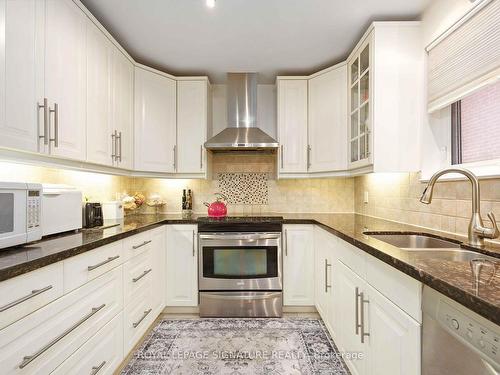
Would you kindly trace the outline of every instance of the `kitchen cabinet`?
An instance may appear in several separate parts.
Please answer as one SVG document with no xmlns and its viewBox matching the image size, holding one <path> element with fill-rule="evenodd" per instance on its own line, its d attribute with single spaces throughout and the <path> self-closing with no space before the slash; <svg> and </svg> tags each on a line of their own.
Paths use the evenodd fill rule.
<svg viewBox="0 0 500 375">
<path fill-rule="evenodd" d="M 17 1 L 13 0 L 0 0 L 0 23 L 3 27 L 3 41 L 0 51 L 0 134 L 0 147 L 4 147 L 33 152 L 38 152 L 39 135 L 38 104 L 43 105 L 43 73 L 39 70 L 43 65 L 43 38 L 40 37 L 40 33 L 43 29 L 44 11 L 43 2 L 36 0 Z M 40 121 L 40 134 L 43 135 L 43 125 Z M 41 115 L 44 109 L 39 109 Z"/>
<path fill-rule="evenodd" d="M 386 298 L 373 287 L 367 285 L 364 290 L 367 295 L 366 302 L 363 306 L 367 311 L 364 325 L 368 331 L 367 344 L 368 349 L 367 368 L 366 373 L 372 375 L 383 375 L 387 374 L 404 375 L 421 375 L 421 343 L 420 339 L 421 331 L 421 325 Z"/>
<path fill-rule="evenodd" d="M 87 161 L 94 163 L 106 165 L 113 165 L 113 152 L 114 146 L 110 137 L 111 131 L 111 66 L 113 50 L 114 46 L 99 28 L 89 19 L 87 19 L 86 43 L 87 73 L 87 104 L 86 111 Z"/>
<path fill-rule="evenodd" d="M 362 353 L 363 359 L 346 360 L 353 374 L 420 374 L 420 331 L 421 325 L 392 302 L 367 283 L 341 261 L 336 261 L 334 284 L 334 293 L 336 297 L 335 307 L 337 311 L 336 318 L 341 322 L 336 333 L 336 342 L 341 350 L 353 353 Z"/>
<path fill-rule="evenodd" d="M 344 62 L 325 71 L 318 73 L 310 78 L 308 82 L 308 125 L 309 141 L 308 172 L 314 172 L 342 171 L 347 169 L 347 147 L 346 143 L 347 135 L 347 68 Z"/>
<path fill-rule="evenodd" d="M 315 257 L 314 265 L 315 271 L 315 305 L 317 310 L 332 336 L 335 339 L 337 321 L 335 318 L 334 304 L 338 302 L 336 299 L 334 303 L 333 276 L 336 271 L 334 268 L 335 238 L 318 228 L 314 227 L 314 241 L 315 247 L 314 251 Z"/>
<path fill-rule="evenodd" d="M 155 268 L 152 273 L 152 282 L 154 287 L 153 292 L 153 296 L 152 307 L 154 312 L 153 316 L 156 317 L 164 309 L 165 305 L 166 283 L 166 274 L 165 270 L 166 262 L 166 231 L 165 227 L 162 227 L 151 231 L 152 249 L 152 264 Z"/>
<path fill-rule="evenodd" d="M 350 361 L 346 359 L 352 374 L 366 374 L 367 354 L 367 350 L 365 345 L 361 342 L 360 331 L 360 309 L 361 303 L 359 294 L 365 286 L 364 282 L 360 277 L 341 262 L 337 260 L 335 263 L 335 274 L 333 283 L 334 287 L 334 293 L 336 297 L 334 307 L 336 311 L 336 317 L 339 321 L 338 328 L 336 334 L 336 342 L 340 350 L 351 353 L 359 353 L 359 359 L 354 359 Z"/>
<path fill-rule="evenodd" d="M 383 172 L 404 172 L 420 170 L 419 157 L 420 153 L 419 128 L 424 115 L 423 110 L 424 106 L 422 100 L 425 96 L 423 92 L 424 52 L 421 47 L 419 22 L 375 22 L 370 27 L 348 58 L 348 87 L 349 143 L 349 169 L 362 171 L 368 167 L 370 171 Z"/>
<path fill-rule="evenodd" d="M 112 87 L 111 91 L 112 103 L 112 116 L 111 127 L 113 131 L 110 137 L 113 138 L 114 150 L 114 166 L 121 168 L 129 169 L 133 169 L 133 127 L 134 95 L 134 64 L 117 47 L 113 48 L 111 70 Z"/>
<path fill-rule="evenodd" d="M 162 172 L 174 172 L 174 156 L 176 141 L 176 81 L 166 76 L 139 67 L 135 67 L 135 115 L 134 128 L 135 170 Z"/>
<path fill-rule="evenodd" d="M 277 114 L 278 120 L 278 139 L 280 146 L 278 152 L 279 174 L 284 175 L 287 173 L 306 173 L 308 168 L 308 117 L 308 80 L 304 78 L 286 77 L 278 77 L 277 81 L 278 109 Z"/>
<path fill-rule="evenodd" d="M 284 305 L 295 306 L 314 306 L 314 250 L 313 225 L 285 225 L 283 228 L 284 241 L 283 262 L 283 287 Z"/>
<path fill-rule="evenodd" d="M 70 0 L 45 0 L 45 59 L 44 63 L 45 93 L 50 108 L 48 116 L 48 134 L 44 131 L 45 141 L 44 152 L 48 152 L 52 155 L 79 160 L 86 160 L 86 50 L 85 46 L 86 38 L 86 17 L 74 2 Z"/>
<path fill-rule="evenodd" d="M 177 173 L 198 174 L 206 172 L 206 153 L 204 146 L 207 136 L 209 116 L 208 103 L 208 98 L 209 84 L 207 79 L 178 79 L 177 84 L 177 144 L 175 150 L 175 170 Z"/>
<path fill-rule="evenodd" d="M 166 273 L 166 306 L 198 306 L 198 266 L 197 225 L 167 225 Z"/>
</svg>

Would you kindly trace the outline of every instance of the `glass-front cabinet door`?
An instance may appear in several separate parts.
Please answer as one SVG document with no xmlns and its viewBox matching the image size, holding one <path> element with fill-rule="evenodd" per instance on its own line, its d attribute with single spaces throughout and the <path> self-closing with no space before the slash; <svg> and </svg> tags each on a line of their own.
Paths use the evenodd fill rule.
<svg viewBox="0 0 500 375">
<path fill-rule="evenodd" d="M 370 78 L 371 70 L 370 36 L 352 58 L 349 63 L 349 111 L 350 115 L 349 138 L 349 154 L 350 168 L 357 168 L 371 164 L 371 118 L 370 114 L 372 105 L 371 90 L 372 81 Z"/>
</svg>

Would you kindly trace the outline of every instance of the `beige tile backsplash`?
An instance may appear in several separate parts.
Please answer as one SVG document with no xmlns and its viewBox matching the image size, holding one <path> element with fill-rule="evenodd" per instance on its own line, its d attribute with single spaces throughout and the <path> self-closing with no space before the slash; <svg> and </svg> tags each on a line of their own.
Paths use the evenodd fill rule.
<svg viewBox="0 0 500 375">
<path fill-rule="evenodd" d="M 214 198 L 213 193 L 218 192 L 217 172 L 259 172 L 268 173 L 269 177 L 268 183 L 269 205 L 229 205 L 229 214 L 255 214 L 279 212 L 308 212 L 315 213 L 354 212 L 445 231 L 466 234 L 471 211 L 471 189 L 469 181 L 447 182 L 436 183 L 433 202 L 427 206 L 418 201 L 425 186 L 419 179 L 419 173 L 373 174 L 352 178 L 293 179 L 281 180 L 276 179 L 276 156 L 271 154 L 248 154 L 222 153 L 213 155 L 210 165 L 211 171 L 208 180 L 160 179 L 117 176 L 0 162 L 0 181 L 21 181 L 64 184 L 78 187 L 89 200 L 102 201 L 116 199 L 117 194 L 140 192 L 147 196 L 154 193 L 159 194 L 168 202 L 161 212 L 175 213 L 180 212 L 182 190 L 187 187 L 194 191 L 194 212 L 199 213 L 207 213 L 203 201 L 211 202 Z M 500 178 L 480 181 L 482 199 L 481 208 L 486 224 L 486 212 L 493 211 L 500 220 Z M 139 212 L 152 212 L 152 208 L 143 206 Z M 368 192 L 368 203 L 364 203 L 364 191 Z"/>
<path fill-rule="evenodd" d="M 420 203 L 419 199 L 424 189 L 426 184 L 419 181 L 420 173 L 399 173 L 397 174 L 371 174 L 355 178 L 355 212 L 364 214 L 454 233 L 466 234 L 471 214 L 471 185 L 469 181 L 454 181 L 438 182 L 435 186 L 432 203 L 428 205 Z M 491 210 L 500 218 L 500 179 L 480 180 L 481 198 L 481 209 L 485 224 L 489 225 L 486 215 Z M 364 193 L 368 191 L 368 203 L 364 203 Z"/>
</svg>

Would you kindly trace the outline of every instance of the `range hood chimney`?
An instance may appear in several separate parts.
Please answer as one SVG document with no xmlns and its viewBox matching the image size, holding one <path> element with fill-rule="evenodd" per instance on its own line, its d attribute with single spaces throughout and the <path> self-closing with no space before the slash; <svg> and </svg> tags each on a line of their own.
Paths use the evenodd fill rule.
<svg viewBox="0 0 500 375">
<path fill-rule="evenodd" d="M 257 73 L 227 73 L 227 117 L 228 127 L 208 140 L 205 144 L 206 149 L 215 151 L 222 150 L 264 150 L 275 149 L 279 146 L 277 141 L 257 127 Z"/>
</svg>

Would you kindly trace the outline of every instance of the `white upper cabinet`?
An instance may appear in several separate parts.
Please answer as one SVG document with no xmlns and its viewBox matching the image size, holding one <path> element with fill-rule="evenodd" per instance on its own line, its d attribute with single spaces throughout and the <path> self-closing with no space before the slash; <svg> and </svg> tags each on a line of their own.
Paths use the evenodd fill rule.
<svg viewBox="0 0 500 375">
<path fill-rule="evenodd" d="M 348 73 L 349 145 L 349 166 L 351 170 L 386 172 L 403 172 L 420 170 L 420 137 L 419 132 L 424 110 L 423 97 L 424 68 L 423 59 L 424 51 L 422 47 L 419 22 L 374 22 L 348 59 Z"/>
<path fill-rule="evenodd" d="M 4 34 L 4 42 L 0 50 L 0 146 L 34 152 L 38 152 L 38 136 L 43 134 L 43 108 L 39 109 L 42 118 L 40 132 L 37 119 L 38 103 L 43 104 L 43 73 L 38 70 L 43 64 L 43 3 L 37 0 L 0 0 L 0 25 Z"/>
<path fill-rule="evenodd" d="M 86 50 L 85 46 L 86 36 L 86 17 L 74 2 L 70 0 L 46 0 L 45 27 L 45 93 L 50 107 L 49 122 L 49 148 L 51 154 L 68 158 L 80 160 L 86 160 Z"/>
<path fill-rule="evenodd" d="M 309 119 L 308 123 L 309 127 L 309 172 L 318 172 L 341 171 L 347 169 L 347 148 L 346 144 L 347 134 L 347 94 L 346 90 L 347 80 L 346 64 L 342 63 L 309 79 Z"/>
<path fill-rule="evenodd" d="M 314 306 L 314 250 L 313 229 L 313 225 L 287 225 L 283 227 L 284 239 L 283 266 L 283 283 L 284 305 L 295 306 L 305 305 L 306 306 Z"/>
<path fill-rule="evenodd" d="M 278 140 L 280 145 L 279 152 L 279 174 L 294 173 L 303 173 L 307 172 L 307 116 L 308 110 L 307 106 L 308 88 L 308 83 L 307 79 L 278 77 L 277 81 L 278 109 L 277 113 L 278 121 Z"/>
<path fill-rule="evenodd" d="M 199 79 L 193 80 L 189 79 L 187 80 L 178 80 L 177 85 L 177 143 L 175 155 L 176 172 L 180 173 L 195 174 L 205 173 L 206 169 L 206 152 L 203 146 L 207 138 L 208 120 L 208 98 L 209 84 L 206 79 Z"/>
<path fill-rule="evenodd" d="M 87 161 L 100 164 L 109 165 L 113 164 L 112 150 L 114 147 L 111 136 L 111 60 L 114 46 L 104 34 L 91 20 L 87 20 L 87 36 L 86 40 L 87 58 L 87 116 L 86 120 L 87 144 Z"/>
<path fill-rule="evenodd" d="M 174 172 L 174 147 L 176 143 L 176 81 L 166 76 L 158 74 L 136 66 L 135 73 L 135 120 L 134 124 L 135 132 L 134 138 L 135 154 L 135 169 L 144 171 L 165 172 Z"/>
<path fill-rule="evenodd" d="M 121 168 L 132 169 L 133 165 L 133 121 L 134 99 L 134 64 L 117 48 L 113 48 L 111 77 L 112 85 L 111 93 L 112 101 L 112 114 L 111 129 L 113 130 L 114 160 L 114 165 Z"/>
</svg>

